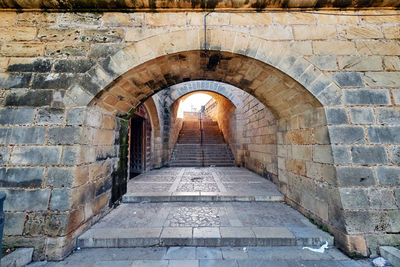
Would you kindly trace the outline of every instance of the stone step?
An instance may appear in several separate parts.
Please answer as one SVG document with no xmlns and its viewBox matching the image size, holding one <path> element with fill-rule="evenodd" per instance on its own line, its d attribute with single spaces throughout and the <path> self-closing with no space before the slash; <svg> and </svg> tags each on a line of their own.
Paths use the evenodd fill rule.
<svg viewBox="0 0 400 267">
<path fill-rule="evenodd" d="M 168 202 L 284 202 L 284 196 L 279 193 L 266 193 L 262 195 L 255 195 L 237 194 L 217 192 L 154 192 L 152 193 L 129 193 L 125 194 L 122 198 L 122 203 L 138 203 L 149 202 L 153 203 Z"/>
<path fill-rule="evenodd" d="M 85 248 L 75 251 L 69 256 L 61 262 L 56 263 L 50 262 L 44 265 L 35 263 L 31 266 L 53 267 L 58 266 L 91 267 L 98 266 L 177 266 L 183 267 L 186 266 L 241 266 L 259 266 L 280 266 L 284 267 L 291 266 L 315 266 L 358 267 L 373 266 L 372 259 L 352 260 L 337 249 L 333 247 L 329 247 L 324 253 L 316 253 L 297 246 L 261 247 L 248 247 L 244 248 L 238 247 L 175 247 L 120 248 Z"/>
<path fill-rule="evenodd" d="M 312 246 L 319 245 L 327 240 L 329 245 L 333 245 L 333 237 L 318 231 L 307 235 L 296 235 L 296 232 L 291 232 L 287 227 L 156 227 L 152 228 L 91 228 L 77 239 L 77 246 L 81 248 L 118 248 L 141 247 L 152 247 L 157 246 L 161 247 L 178 246 L 182 247 L 186 246 L 231 247 L 254 247 L 258 246 L 262 247 L 275 246 Z"/>
</svg>

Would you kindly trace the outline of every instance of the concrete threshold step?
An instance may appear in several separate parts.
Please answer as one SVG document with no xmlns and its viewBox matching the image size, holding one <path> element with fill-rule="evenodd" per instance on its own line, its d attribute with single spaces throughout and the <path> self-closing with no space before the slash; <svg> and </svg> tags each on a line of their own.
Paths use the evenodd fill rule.
<svg viewBox="0 0 400 267">
<path fill-rule="evenodd" d="M 129 192 L 122 197 L 122 203 L 139 203 L 150 202 L 154 203 L 165 202 L 284 202 L 284 196 L 280 193 L 275 193 L 259 195 L 239 194 L 228 193 L 218 192 L 157 192 L 135 193 L 129 193 Z"/>
<path fill-rule="evenodd" d="M 275 246 L 312 246 L 319 245 L 327 241 L 331 246 L 333 243 L 333 237 L 321 231 L 318 231 L 301 233 L 301 230 L 297 229 L 293 231 L 285 227 L 256 227 L 165 227 L 143 228 L 94 228 L 90 229 L 79 237 L 77 241 L 77 246 L 83 248 L 117 248 L 167 246 L 187 246 L 232 247 L 254 247 L 258 246 L 262 247 Z"/>
</svg>

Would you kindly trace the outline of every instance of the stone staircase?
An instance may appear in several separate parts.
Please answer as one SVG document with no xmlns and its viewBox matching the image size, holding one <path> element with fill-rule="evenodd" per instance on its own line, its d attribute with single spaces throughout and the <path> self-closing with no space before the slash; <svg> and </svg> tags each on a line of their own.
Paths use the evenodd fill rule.
<svg viewBox="0 0 400 267">
<path fill-rule="evenodd" d="M 171 158 L 170 165 L 172 167 L 193 167 L 216 166 L 235 166 L 235 161 L 229 145 L 225 141 L 222 133 L 217 123 L 213 121 L 204 114 L 190 112 L 192 113 L 185 113 L 183 125 L 181 130 Z"/>
<path fill-rule="evenodd" d="M 120 205 L 78 238 L 77 245 L 81 248 L 120 248 L 143 247 L 197 247 L 201 246 L 226 248 L 239 247 L 283 247 L 300 248 L 304 246 L 319 246 L 327 241 L 331 247 L 334 241 L 333 237 L 319 229 L 306 218 L 283 202 L 283 196 L 273 183 L 243 168 L 231 167 L 219 167 L 215 168 L 165 168 L 142 174 L 129 181 L 128 190 Z"/>
</svg>

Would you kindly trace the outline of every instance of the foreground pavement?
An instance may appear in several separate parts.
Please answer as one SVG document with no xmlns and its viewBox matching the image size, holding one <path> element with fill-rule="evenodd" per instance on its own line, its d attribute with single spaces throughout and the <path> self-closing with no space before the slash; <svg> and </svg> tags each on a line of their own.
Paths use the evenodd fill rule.
<svg viewBox="0 0 400 267">
<path fill-rule="evenodd" d="M 333 246 L 334 240 L 333 236 L 321 230 L 302 215 L 283 202 L 283 197 L 274 184 L 262 177 L 243 168 L 229 167 L 219 168 L 165 168 L 140 175 L 128 183 L 128 191 L 123 199 L 123 203 L 109 213 L 77 239 L 77 249 L 62 262 L 35 263 L 30 266 L 183 266 L 349 266 L 371 266 L 369 261 L 355 261 L 350 259 Z M 330 246 L 324 253 L 314 252 L 303 248 L 303 246 L 318 248 L 327 241 Z"/>
<path fill-rule="evenodd" d="M 297 247 L 220 247 L 216 248 L 204 247 L 158 247 L 154 248 L 106 248 L 82 249 L 73 253 L 63 261 L 59 262 L 41 262 L 30 264 L 29 267 L 37 267 L 41 266 L 46 267 L 72 266 L 81 267 L 209 267 L 213 266 L 218 267 L 263 267 L 267 266 L 276 267 L 290 267 L 294 266 L 313 267 L 318 267 L 322 266 L 327 267 L 354 267 L 373 266 L 368 260 L 351 260 L 335 248 L 330 247 L 323 253 L 317 253 Z"/>
</svg>

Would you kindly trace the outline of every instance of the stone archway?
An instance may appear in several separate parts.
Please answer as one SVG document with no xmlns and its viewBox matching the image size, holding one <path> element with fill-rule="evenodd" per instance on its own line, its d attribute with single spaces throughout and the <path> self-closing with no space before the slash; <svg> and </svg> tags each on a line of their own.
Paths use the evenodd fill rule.
<svg viewBox="0 0 400 267">
<path fill-rule="evenodd" d="M 153 82 L 146 85 L 137 84 L 141 87 L 135 98 L 137 106 L 138 102 L 155 92 L 149 87 L 163 88 L 173 84 L 180 83 L 178 77 L 194 80 L 195 76 L 184 77 L 189 73 L 194 73 L 190 66 L 183 58 L 179 58 L 183 52 L 194 51 L 188 56 L 193 58 L 195 62 L 205 65 L 210 71 L 214 68 L 213 64 L 224 61 L 236 54 L 233 61 L 240 62 L 239 57 L 252 59 L 267 64 L 271 71 L 281 71 L 297 82 L 324 105 L 340 105 L 342 101 L 340 89 L 335 82 L 325 75 L 316 67 L 299 55 L 288 45 L 278 44 L 245 34 L 214 29 L 210 29 L 207 33 L 207 43 L 212 51 L 198 50 L 204 48 L 204 42 L 202 32 L 198 30 L 177 31 L 156 36 L 140 41 L 123 49 L 105 60 L 86 73 L 80 84 L 75 84 L 68 89 L 64 98 L 64 103 L 68 106 L 84 106 L 93 100 L 95 96 L 112 87 L 114 80 L 133 68 L 138 67 L 143 63 L 158 58 L 158 66 L 146 65 L 146 71 L 143 71 L 143 67 L 136 70 L 141 72 L 142 78 L 155 78 Z M 158 73 L 163 68 L 169 68 L 169 75 L 160 79 L 151 76 Z M 181 61 L 183 67 L 182 71 L 175 65 L 170 66 L 167 62 L 176 63 Z M 203 78 L 215 79 L 210 72 L 205 72 Z M 237 77 L 231 77 L 233 86 L 239 82 Z M 207 52 L 211 60 L 206 63 Z M 225 53 L 225 58 L 219 58 Z M 249 82 L 243 79 L 243 83 Z M 193 54 L 197 52 L 197 57 Z"/>
<path fill-rule="evenodd" d="M 282 168 L 276 171 L 281 191 L 286 195 L 288 203 L 330 227 L 332 232 L 341 233 L 343 228 L 340 197 L 338 197 L 336 173 L 333 162 L 324 106 L 340 105 L 342 98 L 339 87 L 312 65 L 291 51 L 288 47 L 276 46 L 272 43 L 240 34 L 211 31 L 211 50 L 184 50 L 188 48 L 201 49 L 199 31 L 188 31 L 181 34 L 177 32 L 144 40 L 124 49 L 106 60 L 94 69 L 88 72 L 86 82 L 74 85 L 66 94 L 65 100 L 67 105 L 85 105 L 96 106 L 111 113 L 124 116 L 154 93 L 164 88 L 184 81 L 204 79 L 224 82 L 240 88 L 252 95 L 269 108 L 279 121 L 277 126 L 278 154 L 281 159 Z M 83 95 L 83 98 L 74 96 Z"/>
</svg>

